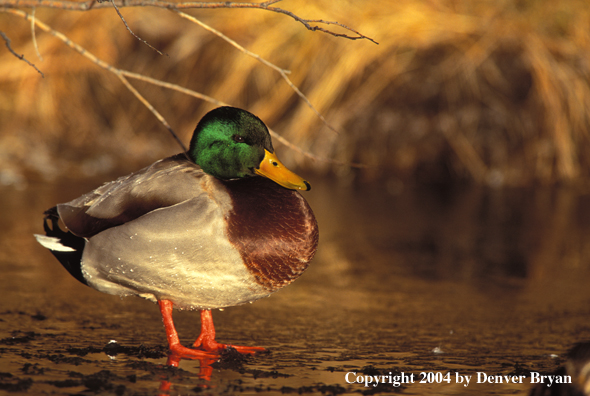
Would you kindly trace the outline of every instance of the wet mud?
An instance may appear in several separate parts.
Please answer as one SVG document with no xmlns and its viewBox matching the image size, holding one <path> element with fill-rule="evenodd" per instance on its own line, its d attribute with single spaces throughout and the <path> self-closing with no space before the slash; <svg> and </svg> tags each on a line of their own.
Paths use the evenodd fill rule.
<svg viewBox="0 0 590 396">
<path fill-rule="evenodd" d="M 263 300 L 213 313 L 219 342 L 265 347 L 268 351 L 247 357 L 230 350 L 215 360 L 176 360 L 168 355 L 164 330 L 157 305 L 138 298 L 121 298 L 96 292 L 74 280 L 46 250 L 37 244 L 31 234 L 42 232 L 42 212 L 56 203 L 69 200 L 98 185 L 31 185 L 23 190 L 0 188 L 0 291 L 0 393 L 42 395 L 170 395 L 295 394 L 342 395 L 364 394 L 451 395 L 581 395 L 584 384 L 583 362 L 589 360 L 584 348 L 575 345 L 590 340 L 590 194 L 570 189 L 504 190 L 461 188 L 379 186 L 347 187 L 317 180 L 312 191 L 305 195 L 317 215 L 320 228 L 320 247 L 308 271 L 292 285 Z M 190 345 L 199 334 L 198 312 L 174 312 L 182 344 Z M 532 375 L 570 377 L 581 385 L 531 384 Z M 380 380 L 366 385 L 365 381 L 376 377 Z"/>
</svg>

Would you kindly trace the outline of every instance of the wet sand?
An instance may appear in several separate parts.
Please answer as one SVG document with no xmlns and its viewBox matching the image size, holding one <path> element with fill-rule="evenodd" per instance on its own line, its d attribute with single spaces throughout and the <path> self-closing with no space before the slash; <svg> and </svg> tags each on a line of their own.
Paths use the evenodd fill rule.
<svg viewBox="0 0 590 396">
<path fill-rule="evenodd" d="M 0 186 L 0 287 L 3 303 L 0 309 L 0 394 L 115 394 L 119 395 L 264 394 L 367 394 L 398 393 L 412 395 L 527 395 L 531 390 L 531 373 L 550 374 L 565 364 L 567 351 L 576 343 L 590 340 L 590 196 L 573 190 L 491 190 L 476 188 L 405 188 L 399 191 L 397 185 L 351 188 L 316 179 L 313 190 L 305 195 L 317 216 L 320 227 L 320 249 L 308 271 L 292 285 L 256 303 L 213 312 L 219 342 L 266 347 L 268 352 L 245 358 L 229 353 L 216 362 L 180 361 L 177 368 L 169 366 L 164 330 L 156 304 L 137 298 L 121 298 L 102 294 L 75 281 L 31 235 L 42 232 L 42 212 L 56 203 L 72 199 L 101 183 L 78 184 L 72 187 L 57 185 L 31 185 L 22 191 Z M 189 346 L 199 333 L 198 312 L 174 313 L 182 343 Z M 522 383 L 476 383 L 478 372 L 492 378 L 522 376 Z M 386 381 L 404 373 L 415 381 L 395 386 Z M 363 386 L 367 376 L 385 378 L 385 384 Z M 469 386 L 458 380 L 472 375 Z M 555 384 L 546 391 L 557 391 Z"/>
</svg>

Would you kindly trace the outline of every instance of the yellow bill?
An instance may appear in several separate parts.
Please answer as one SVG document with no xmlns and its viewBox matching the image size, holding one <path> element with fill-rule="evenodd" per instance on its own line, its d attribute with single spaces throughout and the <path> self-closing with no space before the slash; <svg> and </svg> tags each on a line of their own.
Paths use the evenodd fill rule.
<svg viewBox="0 0 590 396">
<path fill-rule="evenodd" d="M 275 154 L 268 152 L 270 151 L 265 150 L 265 155 L 257 170 L 255 168 L 255 173 L 270 179 L 282 186 L 289 189 L 294 189 L 307 191 L 311 189 L 311 185 L 302 178 L 285 167 L 278 159 Z"/>
</svg>

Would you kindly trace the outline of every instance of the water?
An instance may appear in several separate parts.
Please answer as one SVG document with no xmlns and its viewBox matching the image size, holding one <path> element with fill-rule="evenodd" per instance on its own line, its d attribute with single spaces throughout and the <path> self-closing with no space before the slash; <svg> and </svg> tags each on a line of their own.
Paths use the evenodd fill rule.
<svg viewBox="0 0 590 396">
<path fill-rule="evenodd" d="M 31 234 L 42 232 L 42 212 L 56 203 L 72 199 L 101 183 L 73 185 L 32 185 L 24 190 L 0 189 L 0 288 L 3 297 L 0 312 L 0 393 L 55 394 L 187 395 L 196 394 L 359 394 L 458 395 L 462 394 L 527 395 L 531 390 L 530 373 L 550 374 L 566 363 L 566 353 L 575 343 L 590 340 L 590 195 L 571 189 L 503 190 L 428 187 L 393 189 L 380 185 L 351 188 L 316 179 L 312 192 L 304 193 L 317 216 L 320 227 L 320 249 L 308 271 L 296 283 L 263 300 L 213 313 L 219 342 L 266 347 L 271 352 L 240 360 L 227 357 L 220 362 L 179 361 L 177 368 L 167 366 L 165 335 L 157 305 L 138 298 L 121 298 L 97 292 L 75 281 L 46 250 L 37 244 Z M 189 346 L 199 333 L 198 312 L 177 312 L 174 317 L 183 343 Z M 522 383 L 489 383 L 498 376 L 522 376 Z M 357 383 L 377 375 L 387 383 L 375 387 Z M 387 382 L 402 373 L 415 381 L 394 386 Z M 558 390 L 556 384 L 542 391 Z M 465 377 L 472 376 L 467 387 Z"/>
</svg>

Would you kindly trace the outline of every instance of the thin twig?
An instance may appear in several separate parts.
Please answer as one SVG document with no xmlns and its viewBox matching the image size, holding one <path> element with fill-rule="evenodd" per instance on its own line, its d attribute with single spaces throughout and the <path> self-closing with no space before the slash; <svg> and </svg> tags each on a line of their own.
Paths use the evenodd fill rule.
<svg viewBox="0 0 590 396">
<path fill-rule="evenodd" d="M 142 42 L 155 51 L 160 55 L 163 55 L 163 53 L 154 47 L 145 40 L 136 35 L 131 29 L 127 23 L 125 19 L 121 13 L 114 0 L 110 0 L 117 13 L 120 18 L 129 32 L 138 40 Z M 168 54 L 165 55 L 168 56 Z"/>
<path fill-rule="evenodd" d="M 335 21 L 313 20 L 304 19 L 299 17 L 293 13 L 289 11 L 276 7 L 267 7 L 263 9 L 275 12 L 284 14 L 289 16 L 301 23 L 310 31 L 320 31 L 331 35 L 337 37 L 341 37 L 351 39 L 351 40 L 364 39 L 368 40 L 378 45 L 379 43 L 373 39 L 369 37 L 364 35 L 357 31 L 345 25 Z M 333 32 L 324 28 L 317 26 L 312 26 L 311 23 L 319 23 L 329 25 L 335 25 L 347 30 L 356 34 L 358 36 L 351 36 L 346 34 Z"/>
<path fill-rule="evenodd" d="M 269 130 L 271 136 L 284 145 L 305 156 L 313 160 L 335 164 L 335 165 L 348 166 L 355 168 L 368 168 L 369 165 L 358 163 L 345 162 L 323 157 L 318 156 L 307 151 L 292 143 L 277 133 L 270 129 Z"/>
<path fill-rule="evenodd" d="M 283 69 L 262 58 L 258 55 L 246 49 L 230 38 L 225 35 L 219 31 L 204 23 L 198 19 L 193 16 L 178 10 L 172 10 L 182 17 L 198 25 L 216 35 L 224 40 L 242 52 L 254 58 L 262 63 L 267 66 L 275 70 L 280 73 L 288 74 L 292 73 L 289 70 Z"/>
<path fill-rule="evenodd" d="M 116 3 L 118 7 L 136 7 L 147 6 L 171 9 L 216 9 L 221 8 L 246 9 L 260 9 L 283 14 L 302 24 L 310 31 L 320 31 L 336 37 L 341 37 L 353 40 L 361 39 L 365 39 L 378 44 L 374 39 L 370 38 L 347 26 L 337 22 L 320 20 L 311 20 L 302 18 L 291 12 L 277 7 L 270 7 L 279 1 L 270 1 L 258 3 L 224 2 L 179 2 L 155 0 L 118 0 Z M 55 8 L 68 10 L 87 11 L 91 9 L 105 8 L 111 6 L 103 1 L 89 0 L 85 2 L 81 2 L 69 0 L 0 0 L 0 6 L 9 8 L 26 7 L 32 7 Z M 312 26 L 316 23 L 321 24 L 338 26 L 354 34 L 352 35 L 337 33 L 319 26 Z M 114 5 L 115 0 L 111 0 Z"/>
<path fill-rule="evenodd" d="M 211 97 L 203 94 L 175 84 L 163 81 L 132 72 L 121 69 L 115 69 L 123 75 L 127 77 L 132 78 L 139 80 L 158 86 L 179 92 L 208 102 L 214 105 L 219 106 L 228 106 L 228 104 Z"/>
<path fill-rule="evenodd" d="M 31 22 L 31 32 L 33 44 L 37 55 L 40 61 L 44 61 L 40 53 L 37 42 L 36 38 L 35 27 L 35 7 L 32 8 L 31 17 L 32 15 Z"/>
<path fill-rule="evenodd" d="M 175 132 L 166 120 L 143 96 L 132 84 L 130 84 L 123 74 L 119 73 L 115 73 L 117 76 L 123 83 L 136 97 L 143 104 L 149 109 L 171 134 L 176 141 L 182 149 L 185 156 L 190 160 L 187 149 L 183 143 Z"/>
<path fill-rule="evenodd" d="M 141 80 L 152 84 L 187 94 L 214 104 L 218 106 L 222 106 L 226 104 L 208 96 L 174 84 L 165 82 L 125 70 L 119 69 L 100 59 L 78 44 L 73 42 L 66 36 L 60 32 L 53 29 L 36 18 L 33 22 L 41 29 L 62 41 L 71 48 L 102 68 L 116 75 L 123 83 L 156 117 L 169 131 L 182 148 L 186 156 L 188 154 L 184 145 L 165 119 L 129 82 L 125 77 Z M 273 131 L 270 131 L 271 135 L 287 147 L 291 148 L 305 156 L 314 160 L 336 164 L 357 167 L 365 167 L 367 165 L 341 162 L 331 159 L 317 156 L 298 147 Z M 31 15 L 21 10 L 14 9 L 0 8 L 0 11 L 11 13 L 23 17 L 27 20 L 32 20 Z M 4 38 L 4 33 L 0 32 Z"/>
<path fill-rule="evenodd" d="M 0 36 L 4 39 L 6 46 L 11 53 L 16 57 L 21 60 L 25 62 L 31 66 L 44 78 L 44 74 L 32 63 L 25 58 L 24 55 L 20 55 L 15 52 L 10 45 L 11 41 L 6 35 L 4 32 L 0 31 Z"/>
<path fill-rule="evenodd" d="M 218 36 L 245 54 L 252 57 L 267 66 L 278 72 L 289 86 L 307 105 L 328 128 L 338 134 L 340 133 L 331 125 L 327 121 L 324 117 L 313 105 L 309 100 L 287 76 L 291 71 L 279 67 L 264 59 L 258 55 L 246 49 L 233 40 L 217 30 L 204 23 L 192 16 L 181 11 L 173 10 L 182 17 L 185 18 Z"/>
<path fill-rule="evenodd" d="M 106 62 L 100 59 L 78 44 L 73 42 L 63 34 L 53 29 L 37 19 L 33 21 L 38 27 L 64 42 L 67 45 L 99 66 L 113 73 L 120 79 L 130 92 L 132 92 L 140 102 L 146 106 L 154 115 L 169 131 L 188 157 L 187 150 L 186 148 L 178 136 L 165 119 L 128 81 L 125 77 L 126 74 L 131 74 L 131 77 L 135 77 L 133 73 L 124 71 L 114 67 Z M 19 15 L 27 19 L 33 20 L 31 16 L 22 10 L 4 9 L 4 11 Z M 0 33 L 4 38 L 4 35 L 1 31 Z"/>
</svg>

